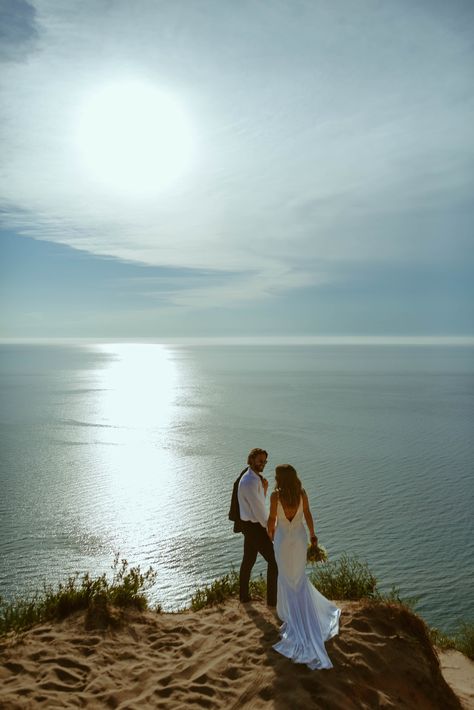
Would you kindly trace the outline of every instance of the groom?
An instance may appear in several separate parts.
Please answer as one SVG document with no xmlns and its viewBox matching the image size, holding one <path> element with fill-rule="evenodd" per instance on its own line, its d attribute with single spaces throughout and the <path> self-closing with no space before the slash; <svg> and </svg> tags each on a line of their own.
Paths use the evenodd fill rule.
<svg viewBox="0 0 474 710">
<path fill-rule="evenodd" d="M 244 547 L 243 558 L 240 570 L 240 602 L 250 602 L 249 588 L 250 574 L 259 552 L 268 563 L 267 572 L 267 605 L 272 607 L 276 606 L 277 596 L 277 581 L 278 571 L 274 555 L 273 544 L 268 535 L 266 529 L 268 516 L 265 504 L 265 498 L 269 482 L 262 475 L 268 455 L 264 449 L 255 448 L 250 451 L 247 459 L 248 469 L 242 476 L 238 488 L 238 500 L 244 538 Z"/>
</svg>

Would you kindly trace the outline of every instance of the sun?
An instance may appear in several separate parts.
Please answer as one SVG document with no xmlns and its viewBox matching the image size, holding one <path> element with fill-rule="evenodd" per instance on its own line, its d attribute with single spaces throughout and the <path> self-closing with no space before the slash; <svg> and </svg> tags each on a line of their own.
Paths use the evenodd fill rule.
<svg viewBox="0 0 474 710">
<path fill-rule="evenodd" d="M 77 146 L 82 167 L 90 180 L 114 191 L 134 195 L 154 193 L 173 183 L 191 167 L 194 150 L 194 142 L 189 117 L 177 98 L 149 83 L 129 79 L 102 86 L 87 96 L 80 109 L 77 127 Z"/>
</svg>

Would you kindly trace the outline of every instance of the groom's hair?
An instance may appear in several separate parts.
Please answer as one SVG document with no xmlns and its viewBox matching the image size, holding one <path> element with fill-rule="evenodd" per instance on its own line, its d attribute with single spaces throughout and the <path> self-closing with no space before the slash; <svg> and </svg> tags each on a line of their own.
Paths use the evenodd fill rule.
<svg viewBox="0 0 474 710">
<path fill-rule="evenodd" d="M 264 449 L 258 448 L 254 448 L 249 452 L 247 460 L 247 464 L 250 465 L 255 457 L 256 456 L 260 454 L 264 454 L 267 459 L 268 457 L 268 453 Z"/>
</svg>

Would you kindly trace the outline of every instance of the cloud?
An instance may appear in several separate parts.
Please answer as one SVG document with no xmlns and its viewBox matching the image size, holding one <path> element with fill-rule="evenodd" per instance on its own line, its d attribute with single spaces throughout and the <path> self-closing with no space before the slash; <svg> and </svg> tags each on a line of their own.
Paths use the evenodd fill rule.
<svg viewBox="0 0 474 710">
<path fill-rule="evenodd" d="M 33 5 L 25 0 L 3 0 L 0 4 L 0 62 L 17 61 L 21 61 L 34 49 L 38 35 L 36 23 L 36 11 Z"/>
<path fill-rule="evenodd" d="M 73 3 L 41 2 L 37 13 L 25 2 L 11 4 L 6 47 L 25 46 L 34 39 L 39 48 L 27 63 L 9 65 L 2 80 L 4 140 L 1 171 L 4 224 L 23 234 L 64 244 L 95 254 L 148 265 L 221 272 L 222 280 L 198 279 L 194 288 L 177 286 L 169 292 L 170 302 L 183 306 L 243 302 L 341 278 L 340 263 L 432 259 L 436 253 L 463 253 L 466 228 L 453 235 L 447 227 L 469 202 L 473 186 L 473 151 L 474 95 L 472 88 L 473 53 L 467 29 L 473 21 L 469 5 L 455 2 L 450 11 L 441 5 L 380 5 L 367 0 L 354 12 L 352 3 L 282 3 L 265 6 L 260 3 L 154 3 L 143 0 L 137 4 L 98 2 Z M 82 170 L 75 128 L 82 100 L 99 85 L 133 75 L 178 94 L 195 125 L 197 158 L 179 184 L 142 198 L 103 190 Z M 18 6 L 18 21 L 11 15 Z"/>
</svg>

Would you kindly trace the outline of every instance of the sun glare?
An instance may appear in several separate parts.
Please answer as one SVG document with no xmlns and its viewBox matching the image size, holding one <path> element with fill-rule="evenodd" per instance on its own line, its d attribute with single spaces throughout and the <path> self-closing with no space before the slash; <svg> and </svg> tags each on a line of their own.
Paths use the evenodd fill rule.
<svg viewBox="0 0 474 710">
<path fill-rule="evenodd" d="M 82 165 L 89 179 L 110 189 L 131 194 L 148 194 L 158 191 L 174 182 L 188 170 L 192 162 L 193 146 L 192 132 L 189 118 L 178 100 L 169 94 L 161 91 L 152 85 L 134 80 L 117 82 L 100 88 L 86 98 L 80 110 L 77 133 L 77 145 Z"/>
</svg>

